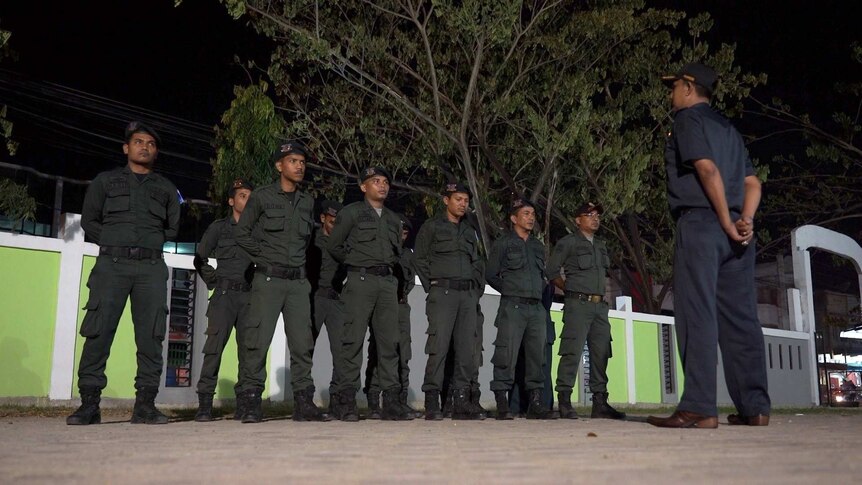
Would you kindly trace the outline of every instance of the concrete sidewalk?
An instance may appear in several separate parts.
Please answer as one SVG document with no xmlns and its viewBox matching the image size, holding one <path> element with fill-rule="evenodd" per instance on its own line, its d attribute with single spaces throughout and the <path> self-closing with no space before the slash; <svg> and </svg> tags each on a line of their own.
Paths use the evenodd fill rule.
<svg viewBox="0 0 862 485">
<path fill-rule="evenodd" d="M 862 411 L 852 409 L 842 414 L 774 414 L 769 428 L 729 427 L 723 415 L 717 430 L 667 430 L 648 426 L 639 415 L 626 422 L 583 419 L 575 421 L 457 421 L 427 422 L 422 420 L 400 423 L 373 421 L 354 423 L 298 423 L 285 419 L 275 419 L 251 426 L 225 419 L 209 423 L 177 422 L 161 426 L 130 425 L 122 415 L 106 416 L 102 426 L 66 427 L 64 418 L 8 417 L 0 419 L 0 483 L 74 483 L 267 482 L 284 481 L 288 483 L 379 482 L 632 483 L 859 483 L 862 479 L 862 462 L 858 458 L 858 447 L 862 439 Z"/>
</svg>

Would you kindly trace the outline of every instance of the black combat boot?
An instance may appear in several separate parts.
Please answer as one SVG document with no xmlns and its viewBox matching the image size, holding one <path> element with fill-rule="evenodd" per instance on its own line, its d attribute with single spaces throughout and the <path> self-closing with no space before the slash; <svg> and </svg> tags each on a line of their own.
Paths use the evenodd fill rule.
<svg viewBox="0 0 862 485">
<path fill-rule="evenodd" d="M 620 420 L 625 419 L 626 415 L 613 408 L 608 402 L 608 392 L 600 392 L 598 393 L 593 393 L 592 398 L 593 402 L 591 414 L 591 418 L 613 419 Z"/>
<path fill-rule="evenodd" d="M 453 408 L 453 389 L 449 388 L 445 394 L 444 399 L 442 406 L 442 414 L 444 418 L 452 418 Z"/>
<path fill-rule="evenodd" d="M 443 414 L 440 408 L 440 391 L 425 391 L 425 420 L 443 420 Z"/>
<path fill-rule="evenodd" d="M 481 406 L 480 402 L 481 392 L 478 386 L 470 388 L 470 402 L 472 411 L 477 414 L 481 420 L 485 420 L 488 414 L 486 410 Z"/>
<path fill-rule="evenodd" d="M 244 404 L 243 413 L 241 417 L 241 423 L 257 423 L 261 422 L 263 418 L 262 407 L 262 390 L 258 389 L 252 389 L 244 392 L 243 402 Z"/>
<path fill-rule="evenodd" d="M 198 393 L 199 401 L 199 407 L 194 419 L 197 422 L 208 422 L 213 420 L 212 412 L 213 400 L 213 394 Z"/>
<path fill-rule="evenodd" d="M 543 419 L 547 420 L 552 419 L 557 419 L 557 415 L 546 407 L 542 399 L 542 389 L 533 389 L 529 391 L 529 405 L 526 416 L 527 419 Z"/>
<path fill-rule="evenodd" d="M 381 411 L 381 417 L 383 420 L 404 421 L 413 419 L 413 417 L 408 415 L 401 406 L 400 399 L 400 389 L 390 389 L 383 392 L 383 401 Z"/>
<path fill-rule="evenodd" d="M 332 419 L 328 414 L 322 412 L 313 401 L 314 391 L 314 386 L 310 386 L 302 390 L 294 392 L 294 405 L 293 420 L 301 422 L 310 421 L 321 421 L 326 422 Z"/>
<path fill-rule="evenodd" d="M 237 421 L 241 420 L 245 412 L 246 408 L 246 395 L 242 392 L 238 392 L 235 397 L 235 411 L 232 419 Z"/>
<path fill-rule="evenodd" d="M 81 400 L 81 404 L 76 411 L 66 418 L 67 425 L 81 425 L 100 424 L 101 420 L 100 408 L 99 405 L 100 401 L 101 389 L 94 387 L 87 387 L 79 389 Z"/>
<path fill-rule="evenodd" d="M 399 402 L 402 408 L 406 414 L 410 416 L 411 419 L 415 419 L 421 417 L 422 413 L 413 408 L 408 404 L 408 400 L 409 394 L 408 389 L 402 388 L 399 394 Z"/>
<path fill-rule="evenodd" d="M 560 418 L 565 419 L 578 419 L 578 416 L 576 412 L 573 408 L 571 402 L 571 397 L 572 391 L 566 392 L 558 392 L 558 402 L 559 414 Z"/>
<path fill-rule="evenodd" d="M 369 391 L 367 394 L 367 400 L 368 404 L 369 412 L 367 419 L 374 420 L 381 420 L 380 401 L 380 391 Z"/>
<path fill-rule="evenodd" d="M 167 416 L 163 414 L 155 407 L 154 401 L 159 389 L 155 387 L 147 387 L 136 390 L 136 398 L 131 419 L 131 424 L 166 424 L 169 420 Z"/>
<path fill-rule="evenodd" d="M 452 391 L 453 395 L 453 405 L 452 420 L 478 420 L 482 419 L 479 415 L 473 408 L 470 402 L 469 395 L 469 389 L 455 389 Z"/>
<path fill-rule="evenodd" d="M 504 390 L 495 390 L 494 393 L 497 407 L 496 420 L 513 420 L 514 418 L 510 410 L 508 400 L 508 392 Z"/>
<path fill-rule="evenodd" d="M 336 419 L 347 422 L 355 422 L 359 421 L 359 416 L 356 404 L 356 391 L 353 389 L 348 389 L 337 393 L 336 397 L 338 400 Z"/>
</svg>

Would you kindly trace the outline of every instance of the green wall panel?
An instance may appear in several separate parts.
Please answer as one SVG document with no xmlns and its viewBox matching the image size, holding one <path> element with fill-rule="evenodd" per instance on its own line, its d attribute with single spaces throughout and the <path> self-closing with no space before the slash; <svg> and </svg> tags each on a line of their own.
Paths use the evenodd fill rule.
<svg viewBox="0 0 862 485">
<path fill-rule="evenodd" d="M 628 398 L 628 388 L 626 371 L 627 365 L 626 344 L 625 321 L 617 318 L 609 318 L 613 342 L 612 343 L 612 357 L 608 363 L 608 382 L 607 387 L 610 402 L 627 402 Z"/>
<path fill-rule="evenodd" d="M 102 397 L 127 399 L 135 397 L 134 381 L 136 370 L 136 349 L 132 324 L 130 304 L 127 299 L 126 305 L 119 324 L 107 363 L 106 374 L 108 381 L 107 386 L 102 393 Z M 96 261 L 96 257 L 90 256 L 85 256 L 83 261 L 77 326 L 78 331 L 87 311 L 82 310 L 89 298 L 89 289 L 86 285 L 90 273 Z M 76 338 L 75 353 L 75 373 L 73 379 L 73 394 L 78 397 L 77 376 L 77 371 L 82 349 L 85 339 L 78 334 Z"/>
<path fill-rule="evenodd" d="M 659 325 L 654 323 L 633 321 L 633 334 L 635 353 L 635 365 L 636 401 L 640 403 L 661 403 L 662 395 L 661 388 L 662 384 L 660 360 L 659 333 Z"/>
<path fill-rule="evenodd" d="M 2 309 L 0 313 L 0 397 L 45 396 L 49 395 L 55 329 L 61 253 L 27 249 L 0 247 L 0 281 L 4 282 L 0 298 Z"/>
</svg>

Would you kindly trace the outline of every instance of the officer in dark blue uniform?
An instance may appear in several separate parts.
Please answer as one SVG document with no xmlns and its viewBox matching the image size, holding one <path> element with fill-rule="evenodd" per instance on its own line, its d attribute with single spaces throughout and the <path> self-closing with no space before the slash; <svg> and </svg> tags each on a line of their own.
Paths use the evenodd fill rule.
<svg viewBox="0 0 862 485">
<path fill-rule="evenodd" d="M 675 120 L 665 150 L 670 210 L 677 222 L 674 262 L 674 300 L 677 335 L 685 379 L 684 391 L 676 411 L 668 418 L 650 417 L 649 423 L 659 427 L 688 428 L 714 428 L 718 426 L 716 401 L 717 351 L 720 344 L 728 391 L 739 413 L 728 418 L 730 424 L 767 426 L 770 412 L 762 330 L 758 321 L 754 283 L 755 245 L 753 241 L 754 216 L 760 201 L 761 188 L 740 135 L 730 122 L 711 107 L 710 102 L 718 77 L 711 68 L 697 63 L 685 65 L 678 73 L 662 78 L 672 86 L 671 97 Z"/>
</svg>

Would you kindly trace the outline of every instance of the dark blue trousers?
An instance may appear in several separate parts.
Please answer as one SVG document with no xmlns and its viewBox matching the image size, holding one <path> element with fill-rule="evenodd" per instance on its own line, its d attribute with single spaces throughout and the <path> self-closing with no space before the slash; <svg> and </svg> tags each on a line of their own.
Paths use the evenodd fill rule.
<svg viewBox="0 0 862 485">
<path fill-rule="evenodd" d="M 770 413 L 770 400 L 768 396 L 763 334 L 757 316 L 756 292 L 754 284 L 755 245 L 744 246 L 731 242 L 721 228 L 716 215 L 711 209 L 695 209 L 684 212 L 677 222 L 674 262 L 674 301 L 676 330 L 685 379 L 683 393 L 677 409 L 716 417 L 717 371 L 717 358 L 719 345 L 721 350 L 725 377 L 730 396 L 738 411 L 743 417 Z"/>
</svg>

